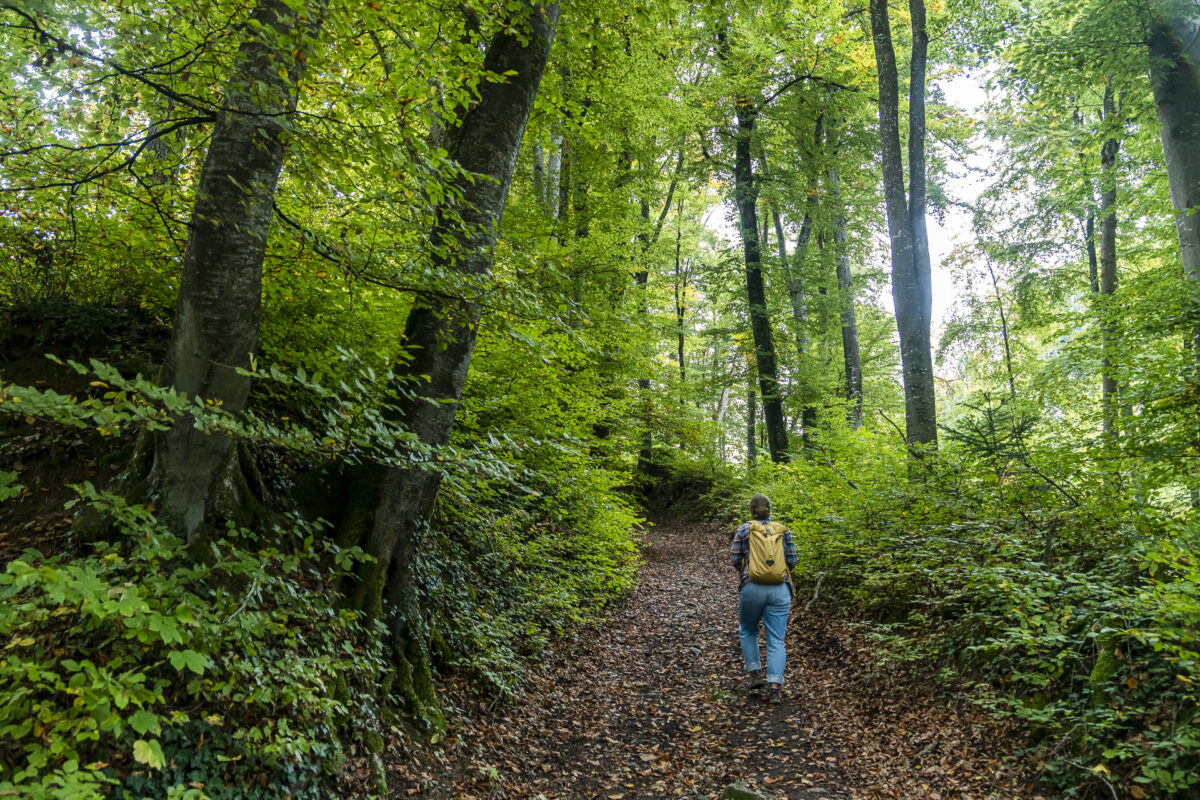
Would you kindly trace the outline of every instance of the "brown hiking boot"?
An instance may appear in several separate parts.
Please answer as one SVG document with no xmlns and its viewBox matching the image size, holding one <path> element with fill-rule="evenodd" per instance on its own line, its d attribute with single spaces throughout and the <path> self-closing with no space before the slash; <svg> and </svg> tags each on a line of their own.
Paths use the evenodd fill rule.
<svg viewBox="0 0 1200 800">
<path fill-rule="evenodd" d="M 748 673 L 749 682 L 748 687 L 748 695 L 752 696 L 761 693 L 765 684 L 765 669 L 750 670 Z"/>
<path fill-rule="evenodd" d="M 780 704 L 782 701 L 782 687 L 780 684 L 770 683 L 767 688 L 764 697 L 767 703 L 772 704 Z"/>
</svg>

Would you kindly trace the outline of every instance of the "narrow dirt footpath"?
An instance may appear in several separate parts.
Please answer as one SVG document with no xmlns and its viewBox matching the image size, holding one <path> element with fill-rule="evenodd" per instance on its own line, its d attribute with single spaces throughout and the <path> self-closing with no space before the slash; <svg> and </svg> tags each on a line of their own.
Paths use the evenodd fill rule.
<svg viewBox="0 0 1200 800">
<path fill-rule="evenodd" d="M 552 654 L 521 700 L 491 715 L 479 709 L 451 731 L 442 749 L 411 761 L 391 778 L 393 797 L 468 800 L 475 798 L 566 798 L 619 800 L 716 797 L 727 784 L 740 779 L 768 796 L 805 799 L 912 798 L 939 800 L 997 797 L 1031 797 L 1013 788 L 999 758 L 1006 748 L 1003 736 L 972 707 L 951 708 L 905 684 L 901 678 L 867 675 L 871 661 L 854 635 L 794 606 L 788 633 L 788 667 L 784 703 L 774 707 L 746 697 L 736 627 L 735 578 L 725 559 L 730 532 L 693 524 L 665 523 L 646 535 L 641 583 L 628 605 L 588 641 L 577 642 Z"/>
</svg>

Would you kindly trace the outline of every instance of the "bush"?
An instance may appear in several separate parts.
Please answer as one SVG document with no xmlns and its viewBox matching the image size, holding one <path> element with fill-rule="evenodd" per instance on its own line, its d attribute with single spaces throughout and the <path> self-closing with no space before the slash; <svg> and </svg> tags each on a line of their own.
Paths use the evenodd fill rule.
<svg viewBox="0 0 1200 800">
<path fill-rule="evenodd" d="M 122 536 L 118 544 L 100 544 L 93 555 L 66 561 L 29 551 L 0 574 L 0 634 L 9 642 L 0 666 L 8 701 L 0 708 L 0 792 L 38 798 L 319 798 L 322 779 L 341 764 L 344 742 L 379 728 L 372 686 L 384 664 L 375 641 L 350 612 L 336 610 L 332 583 L 348 569 L 355 555 L 322 543 L 313 528 L 297 521 L 271 538 L 288 546 L 287 553 L 241 530 L 214 544 L 208 564 L 189 563 L 183 542 L 167 533 L 149 510 L 84 488 L 85 495 L 116 516 Z"/>
<path fill-rule="evenodd" d="M 483 689 L 508 697 L 519 683 L 527 659 L 540 653 L 553 637 L 596 620 L 635 587 L 638 562 L 635 530 L 640 520 L 616 488 L 623 476 L 588 464 L 571 451 L 547 445 L 531 446 L 528 440 L 520 452 L 510 452 L 506 470 L 498 467 L 499 452 L 489 461 L 478 456 L 464 463 L 490 463 L 494 474 L 484 481 L 473 474 L 469 484 L 450 479 L 439 502 L 442 520 L 429 533 L 428 547 L 421 551 L 418 568 L 425 610 L 446 647 L 440 666 L 467 670 L 483 678 Z"/>
<path fill-rule="evenodd" d="M 777 517 L 792 525 L 800 560 L 795 576 L 801 587 L 823 577 L 822 598 L 864 623 L 881 646 L 880 657 L 908 665 L 924 680 L 936 677 L 967 691 L 995 714 L 1023 720 L 1031 732 L 1030 762 L 1040 766 L 1045 781 L 1069 795 L 1108 795 L 1106 784 L 1138 787 L 1132 796 L 1191 797 L 1200 785 L 1200 652 L 1200 535 L 1195 527 L 1087 475 L 1072 474 L 1073 464 L 1023 469 L 1019 463 L 1002 464 L 951 442 L 911 481 L 905 453 L 862 434 L 788 465 L 759 467 L 748 475 L 724 474 L 710 500 L 726 517 L 742 518 L 748 494 L 760 490 L 773 498 Z M 1090 483 L 1092 491 L 1069 490 Z"/>
</svg>

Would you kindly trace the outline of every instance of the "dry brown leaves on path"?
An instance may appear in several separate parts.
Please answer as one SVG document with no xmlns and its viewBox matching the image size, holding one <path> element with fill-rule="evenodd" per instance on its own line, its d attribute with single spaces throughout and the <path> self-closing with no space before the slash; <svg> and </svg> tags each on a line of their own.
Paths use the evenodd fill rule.
<svg viewBox="0 0 1200 800">
<path fill-rule="evenodd" d="M 392 796 L 443 800 L 567 798 L 606 800 L 715 797 L 728 783 L 741 778 L 765 794 L 781 798 L 845 800 L 908 798 L 926 800 L 1030 797 L 1012 786 L 1015 779 L 1000 758 L 1013 745 L 977 708 L 932 697 L 899 675 L 873 674 L 870 648 L 848 627 L 794 604 L 787 637 L 788 664 L 784 703 L 774 707 L 746 697 L 736 622 L 736 579 L 726 560 L 729 532 L 689 523 L 665 523 L 646 534 L 640 585 L 626 607 L 588 641 L 561 648 L 547 660 L 520 700 L 492 715 L 479 705 L 473 719 L 458 719 L 441 749 L 396 759 L 391 778 Z"/>
</svg>

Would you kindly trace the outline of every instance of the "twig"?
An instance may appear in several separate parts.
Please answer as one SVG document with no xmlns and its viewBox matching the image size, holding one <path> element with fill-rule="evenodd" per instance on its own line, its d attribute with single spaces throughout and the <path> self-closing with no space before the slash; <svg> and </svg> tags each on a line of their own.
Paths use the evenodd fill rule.
<svg viewBox="0 0 1200 800">
<path fill-rule="evenodd" d="M 1074 761 L 1066 762 L 1094 776 L 1102 782 L 1109 790 L 1115 800 L 1120 800 L 1118 795 L 1112 783 L 1111 783 L 1094 770 L 1088 768 Z"/>
<path fill-rule="evenodd" d="M 94 168 L 77 180 L 56 182 L 26 186 L 7 186 L 0 188 L 0 192 L 12 192 L 35 191 L 57 188 L 81 186 L 126 169 L 132 170 L 132 166 L 151 142 L 185 127 L 214 122 L 216 117 L 210 115 L 193 117 L 177 121 L 169 127 L 148 134 L 129 157 L 115 166 L 100 170 Z M 52 147 L 61 147 L 61 145 L 40 145 L 23 151 L 17 151 L 1 154 L 5 156 L 28 154 L 40 149 Z M 116 151 L 116 149 L 100 162 L 108 161 Z M 125 141 L 130 144 L 138 140 L 136 136 Z M 90 148 L 67 148 L 79 152 Z"/>
<path fill-rule="evenodd" d="M 818 598 L 821 585 L 826 573 L 822 572 L 817 574 L 817 580 L 813 596 L 804 606 L 803 611 L 807 612 L 816 601 Z"/>
<path fill-rule="evenodd" d="M 824 462 L 832 469 L 836 472 L 848 483 L 850 487 L 857 491 L 861 491 L 860 487 L 842 471 L 827 457 L 823 457 Z"/>
<path fill-rule="evenodd" d="M 16 26 L 32 32 L 42 40 L 53 43 L 60 52 L 69 53 L 83 59 L 108 68 L 117 73 L 149 87 L 161 94 L 202 115 L 209 115 L 213 111 L 200 102 L 173 90 L 166 85 L 148 78 L 144 73 L 154 68 L 133 69 L 125 67 L 115 61 L 95 54 L 88 50 L 73 44 L 65 38 L 50 33 L 38 20 L 35 15 L 6 2 L 0 10 L 11 12 L 26 22 L 25 26 Z"/>
<path fill-rule="evenodd" d="M 907 437 L 903 430 L 883 411 L 879 409 L 878 413 L 888 422 L 889 422 L 899 435 L 904 443 L 908 445 Z"/>
<path fill-rule="evenodd" d="M 239 606 L 221 625 L 225 625 L 232 621 L 237 616 L 246 608 L 250 600 L 258 596 L 258 582 L 255 578 Z"/>
</svg>

